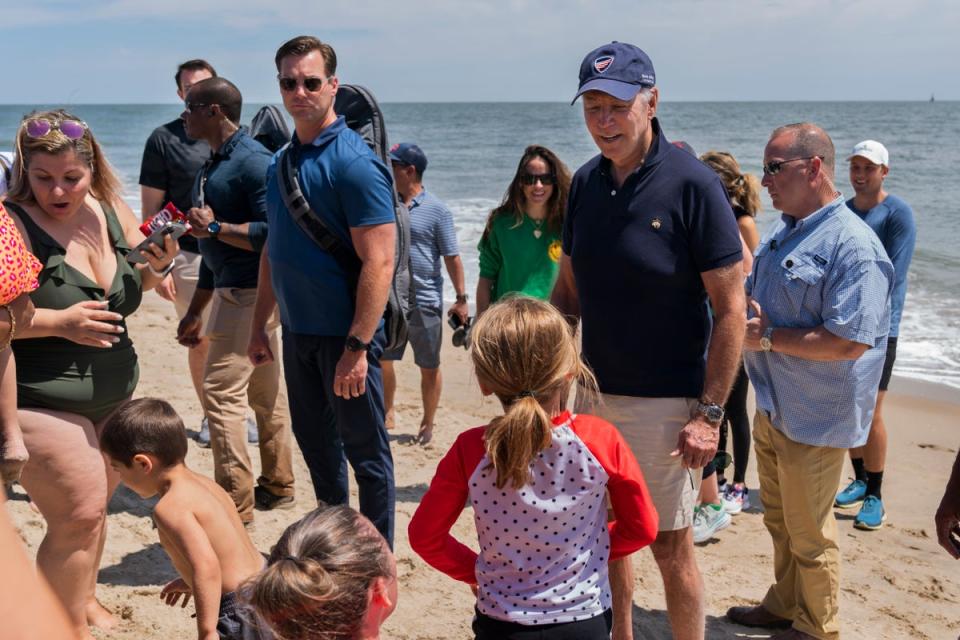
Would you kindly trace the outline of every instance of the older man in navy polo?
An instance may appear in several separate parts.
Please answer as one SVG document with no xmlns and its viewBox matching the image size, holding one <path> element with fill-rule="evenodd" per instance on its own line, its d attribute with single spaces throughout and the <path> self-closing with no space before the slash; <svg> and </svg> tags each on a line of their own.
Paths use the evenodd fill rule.
<svg viewBox="0 0 960 640">
<path fill-rule="evenodd" d="M 651 548 L 663 578 L 669 618 L 675 639 L 700 639 L 704 635 L 703 585 L 694 554 L 691 526 L 702 468 L 715 456 L 724 403 L 738 367 L 745 319 L 741 264 L 742 250 L 736 222 L 725 192 L 716 174 L 688 153 L 669 143 L 656 117 L 658 97 L 653 66 L 648 56 L 636 46 L 615 42 L 588 53 L 581 66 L 579 92 L 587 127 L 601 153 L 578 170 L 571 185 L 558 281 L 551 299 L 561 310 L 582 320 L 583 356 L 596 373 L 604 402 L 594 411 L 618 426 L 640 463 L 660 519 L 660 531 Z M 631 612 L 633 580 L 629 557 L 611 564 L 614 615 L 613 636 L 619 640 L 632 638 Z M 713 322 L 708 313 L 708 300 L 713 310 Z"/>
<path fill-rule="evenodd" d="M 814 124 L 800 123 L 775 129 L 765 149 L 763 182 L 783 219 L 759 244 L 752 273 L 747 282 L 752 316 L 747 325 L 744 362 L 756 392 L 757 411 L 753 431 L 765 525 L 773 538 L 775 582 L 758 606 L 732 607 L 727 614 L 732 621 L 748 626 L 789 627 L 775 639 L 839 639 L 839 557 L 836 522 L 832 512 L 835 488 L 839 482 L 846 450 L 866 443 L 885 357 L 894 277 L 893 268 L 878 237 L 846 204 L 834 187 L 835 150 L 828 134 Z"/>
</svg>

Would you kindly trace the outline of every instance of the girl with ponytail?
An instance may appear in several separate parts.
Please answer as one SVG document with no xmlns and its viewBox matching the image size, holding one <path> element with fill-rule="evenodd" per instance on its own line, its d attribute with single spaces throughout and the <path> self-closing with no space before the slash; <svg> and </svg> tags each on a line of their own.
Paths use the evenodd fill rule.
<svg viewBox="0 0 960 640">
<path fill-rule="evenodd" d="M 321 503 L 320 507 L 287 528 L 271 552 L 267 567 L 244 586 L 243 594 L 246 601 L 270 627 L 276 640 L 376 640 L 380 638 L 379 628 L 397 606 L 396 561 L 385 541 L 371 522 L 348 506 L 328 506 Z"/>
<path fill-rule="evenodd" d="M 498 397 L 505 413 L 484 426 L 463 432 L 442 461 L 410 524 L 409 537 L 412 548 L 433 567 L 471 586 L 478 599 L 473 627 L 476 639 L 511 639 L 538 630 L 543 638 L 608 639 L 611 625 L 611 598 L 607 572 L 608 561 L 630 554 L 652 542 L 657 533 L 657 517 L 636 459 L 614 426 L 594 416 L 572 414 L 564 408 L 573 382 L 578 382 L 582 390 L 596 390 L 595 378 L 579 357 L 570 325 L 550 303 L 517 295 L 494 305 L 479 319 L 473 331 L 471 356 L 482 393 Z M 452 537 L 449 532 L 467 503 L 472 506 L 480 550 L 478 554 Z M 608 522 L 607 495 L 617 519 Z"/>
</svg>

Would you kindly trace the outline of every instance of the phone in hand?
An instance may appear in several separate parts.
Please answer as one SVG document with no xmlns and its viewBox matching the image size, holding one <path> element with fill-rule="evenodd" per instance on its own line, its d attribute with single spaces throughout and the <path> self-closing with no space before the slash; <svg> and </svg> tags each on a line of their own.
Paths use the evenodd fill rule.
<svg viewBox="0 0 960 640">
<path fill-rule="evenodd" d="M 138 264 L 146 263 L 148 259 L 140 252 L 146 249 L 152 244 L 156 244 L 162 247 L 166 236 L 171 236 L 175 241 L 187 231 L 187 226 L 178 222 L 167 222 L 154 231 L 142 242 L 129 253 L 126 258 L 129 263 Z"/>
</svg>

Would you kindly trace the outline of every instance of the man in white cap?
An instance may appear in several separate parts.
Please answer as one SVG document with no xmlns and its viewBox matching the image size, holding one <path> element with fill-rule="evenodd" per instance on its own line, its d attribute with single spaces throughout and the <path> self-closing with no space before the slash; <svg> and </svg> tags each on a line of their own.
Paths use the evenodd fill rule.
<svg viewBox="0 0 960 640">
<path fill-rule="evenodd" d="M 716 174 L 690 154 L 670 143 L 655 116 L 659 97 L 651 58 L 635 45 L 614 42 L 590 52 L 582 62 L 576 99 L 582 97 L 585 124 L 600 153 L 577 170 L 570 189 L 558 279 L 550 300 L 563 312 L 582 321 L 582 355 L 594 370 L 604 402 L 589 410 L 616 425 L 638 459 L 659 517 L 658 535 L 651 548 L 663 580 L 668 615 L 674 639 L 697 640 L 704 638 L 703 582 L 696 562 L 691 528 L 702 468 L 715 457 L 724 405 L 738 367 L 745 323 L 741 240 L 729 200 Z M 610 563 L 614 640 L 632 639 L 632 570 L 629 557 Z M 713 322 L 708 315 L 707 300 L 713 310 Z"/>
<path fill-rule="evenodd" d="M 907 275 L 915 245 L 916 231 L 912 209 L 904 200 L 885 191 L 883 183 L 889 171 L 889 154 L 884 145 L 874 140 L 866 140 L 857 144 L 848 158 L 851 184 L 856 195 L 846 202 L 847 206 L 869 225 L 880 239 L 894 267 L 895 277 L 891 301 L 891 318 L 884 365 L 868 440 L 865 446 L 853 448 L 850 452 L 855 478 L 836 497 L 835 506 L 846 509 L 861 507 L 853 523 L 857 529 L 874 530 L 881 528 L 886 516 L 882 501 L 881 490 L 887 446 L 887 434 L 882 412 L 882 406 L 896 356 L 899 325 L 907 291 Z"/>
</svg>

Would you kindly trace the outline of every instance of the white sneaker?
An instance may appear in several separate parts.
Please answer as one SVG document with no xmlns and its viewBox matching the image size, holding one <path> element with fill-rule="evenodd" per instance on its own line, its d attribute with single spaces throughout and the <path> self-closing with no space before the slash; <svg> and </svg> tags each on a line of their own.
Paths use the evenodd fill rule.
<svg viewBox="0 0 960 640">
<path fill-rule="evenodd" d="M 751 505 L 749 498 L 749 492 L 745 485 L 740 483 L 736 484 L 732 484 L 728 483 L 721 495 L 721 503 L 725 511 L 731 515 L 738 514 L 745 509 L 749 509 Z"/>
<path fill-rule="evenodd" d="M 722 505 L 709 504 L 705 504 L 697 507 L 694 514 L 693 535 L 694 543 L 698 544 L 705 542 L 713 537 L 719 531 L 726 528 L 730 525 L 731 519 L 730 514 L 725 511 Z"/>
</svg>

